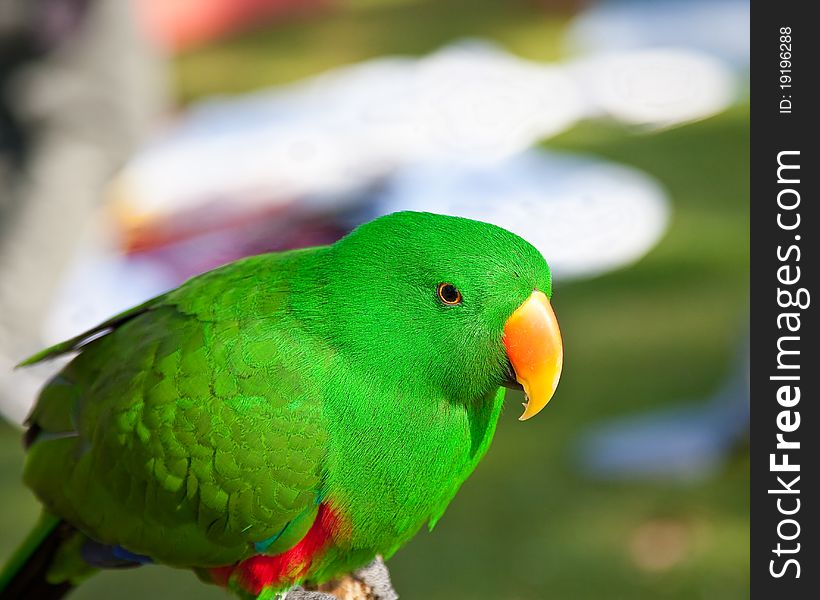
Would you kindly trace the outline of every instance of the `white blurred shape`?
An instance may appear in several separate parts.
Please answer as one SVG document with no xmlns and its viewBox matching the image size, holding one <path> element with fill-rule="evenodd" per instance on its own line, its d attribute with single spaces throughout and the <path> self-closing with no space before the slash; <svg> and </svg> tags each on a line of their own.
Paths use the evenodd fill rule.
<svg viewBox="0 0 820 600">
<path fill-rule="evenodd" d="M 302 195 L 351 192 L 397 167 L 418 160 L 440 159 L 449 161 L 486 163 L 507 157 L 561 131 L 584 115 L 576 85 L 561 68 L 525 61 L 488 44 L 472 42 L 451 46 L 423 59 L 384 58 L 346 67 L 279 90 L 251 94 L 242 98 L 207 102 L 191 110 L 184 120 L 136 157 L 124 170 L 114 188 L 126 203 L 130 215 L 138 220 L 155 218 L 197 207 L 205 201 L 230 197 L 233 202 L 277 204 Z"/>
<path fill-rule="evenodd" d="M 747 0 L 671 0 L 657 1 L 635 0 L 612 0 L 593 4 L 571 22 L 566 37 L 567 45 L 572 52 L 585 53 L 617 52 L 642 48 L 671 46 L 687 48 L 709 54 L 741 69 L 748 69 L 750 51 L 749 4 Z"/>
<path fill-rule="evenodd" d="M 590 57 L 566 64 L 540 64 L 520 59 L 487 42 L 467 41 L 452 45 L 424 58 L 383 58 L 336 70 L 281 89 L 263 91 L 239 98 L 205 102 L 193 108 L 183 120 L 128 164 L 114 187 L 133 223 L 140 225 L 216 203 L 239 212 L 257 207 L 284 205 L 300 197 L 309 210 L 315 198 L 335 196 L 341 206 L 370 184 L 399 168 L 419 162 L 440 161 L 456 165 L 493 165 L 561 132 L 585 117 L 606 115 L 634 124 L 664 126 L 706 117 L 725 108 L 731 101 L 735 82 L 730 71 L 714 58 L 685 50 L 648 50 Z"/>
<path fill-rule="evenodd" d="M 417 89 L 419 108 L 418 120 L 424 130 L 428 146 L 421 159 L 436 158 L 483 163 L 499 160 L 525 149 L 540 139 L 549 138 L 562 131 L 583 116 L 582 105 L 576 86 L 560 67 L 529 62 L 487 44 L 473 42 L 452 47 L 420 62 Z"/>
<path fill-rule="evenodd" d="M 470 41 L 452 45 L 422 59 L 383 58 L 336 70 L 281 89 L 269 90 L 233 99 L 213 100 L 194 107 L 183 120 L 128 164 L 114 188 L 137 223 L 179 214 L 219 200 L 239 211 L 263 204 L 270 206 L 330 194 L 346 198 L 396 169 L 416 162 L 439 161 L 456 164 L 492 165 L 564 130 L 583 117 L 606 115 L 634 124 L 664 126 L 707 117 L 725 108 L 733 100 L 734 76 L 722 63 L 706 55 L 680 49 L 648 50 L 591 56 L 568 64 L 543 65 L 520 59 L 489 43 Z"/>
<path fill-rule="evenodd" d="M 113 249 L 94 244 L 93 248 L 89 245 L 79 251 L 63 276 L 53 301 L 51 310 L 43 323 L 42 336 L 47 344 L 55 344 L 88 330 L 117 314 L 142 303 L 178 285 L 157 261 L 130 260 Z"/>
<path fill-rule="evenodd" d="M 708 117 L 726 109 L 733 101 L 735 94 L 735 79 L 731 72 L 722 62 L 707 55 L 681 49 L 656 49 L 617 53 L 605 53 L 581 59 L 572 65 L 571 69 L 576 79 L 585 91 L 591 105 L 612 117 L 628 123 L 655 126 L 667 126 Z"/>
<path fill-rule="evenodd" d="M 379 215 L 404 210 L 425 211 L 464 217 L 496 224 L 516 233 L 536 246 L 548 261 L 557 279 L 565 279 L 594 276 L 629 264 L 639 259 L 655 245 L 667 227 L 670 208 L 665 192 L 654 179 L 635 169 L 589 157 L 531 150 L 491 167 L 430 163 L 408 167 L 395 176 L 377 210 Z"/>
<path fill-rule="evenodd" d="M 59 371 L 68 361 L 65 357 L 21 369 L 15 369 L 14 362 L 0 354 L 0 394 L 4 400 L 0 405 L 0 417 L 10 423 L 22 426 L 31 411 L 33 404 L 45 382 Z"/>
</svg>

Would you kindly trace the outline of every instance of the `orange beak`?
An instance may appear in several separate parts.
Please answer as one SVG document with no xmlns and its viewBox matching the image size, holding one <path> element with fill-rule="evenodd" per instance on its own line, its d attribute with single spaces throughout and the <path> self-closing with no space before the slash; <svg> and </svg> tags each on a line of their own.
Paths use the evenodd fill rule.
<svg viewBox="0 0 820 600">
<path fill-rule="evenodd" d="M 526 397 L 525 410 L 518 420 L 526 420 L 534 416 L 544 408 L 553 395 L 558 384 L 563 364 L 563 348 L 560 330 L 549 300 L 544 293 L 537 290 L 507 319 L 504 330 L 504 344 L 517 381 L 523 387 Z"/>
</svg>

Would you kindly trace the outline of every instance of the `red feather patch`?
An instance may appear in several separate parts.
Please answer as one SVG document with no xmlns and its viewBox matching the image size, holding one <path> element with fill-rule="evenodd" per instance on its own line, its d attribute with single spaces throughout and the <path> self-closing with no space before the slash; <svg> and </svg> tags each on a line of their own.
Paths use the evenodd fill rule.
<svg viewBox="0 0 820 600">
<path fill-rule="evenodd" d="M 256 555 L 235 565 L 210 569 L 211 578 L 216 584 L 226 586 L 232 577 L 236 577 L 238 582 L 243 589 L 253 594 L 259 594 L 265 587 L 284 587 L 293 584 L 306 573 L 315 557 L 324 550 L 335 533 L 339 531 L 340 520 L 338 514 L 326 504 L 322 503 L 318 509 L 317 515 L 310 529 L 298 543 L 285 552 L 274 556 Z"/>
</svg>

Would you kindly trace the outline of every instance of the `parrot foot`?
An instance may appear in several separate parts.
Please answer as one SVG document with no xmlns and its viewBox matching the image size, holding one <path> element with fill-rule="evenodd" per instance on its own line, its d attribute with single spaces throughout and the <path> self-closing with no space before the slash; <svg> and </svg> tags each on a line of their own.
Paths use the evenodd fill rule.
<svg viewBox="0 0 820 600">
<path fill-rule="evenodd" d="M 392 586 L 389 572 L 381 556 L 377 556 L 371 563 L 356 571 L 352 574 L 353 578 L 363 583 L 368 587 L 374 600 L 398 600 L 398 595 Z"/>
<path fill-rule="evenodd" d="M 316 591 L 309 591 L 299 587 L 297 587 L 279 596 L 277 600 L 337 600 L 337 597 L 332 594 Z"/>
<path fill-rule="evenodd" d="M 398 596 L 391 584 L 389 573 L 381 557 L 377 557 L 374 561 L 362 568 L 341 578 L 319 585 L 317 589 L 306 589 L 300 586 L 294 588 L 279 598 L 279 600 L 398 600 Z"/>
</svg>

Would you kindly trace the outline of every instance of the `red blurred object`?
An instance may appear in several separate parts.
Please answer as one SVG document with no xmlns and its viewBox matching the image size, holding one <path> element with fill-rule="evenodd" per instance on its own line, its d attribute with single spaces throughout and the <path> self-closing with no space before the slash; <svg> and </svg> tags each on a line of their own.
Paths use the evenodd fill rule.
<svg viewBox="0 0 820 600">
<path fill-rule="evenodd" d="M 268 22 L 299 15 L 314 14 L 332 5 L 334 0 L 135 0 L 140 17 L 150 35 L 163 47 L 172 51 L 186 50 L 258 25 L 264 21 Z"/>
</svg>

